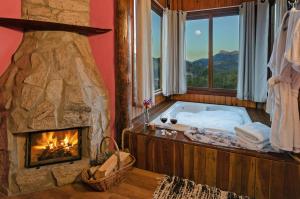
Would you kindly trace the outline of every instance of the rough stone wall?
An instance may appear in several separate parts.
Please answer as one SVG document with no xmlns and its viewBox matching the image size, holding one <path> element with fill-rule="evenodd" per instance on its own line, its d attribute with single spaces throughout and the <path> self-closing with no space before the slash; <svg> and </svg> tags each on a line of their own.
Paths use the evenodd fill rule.
<svg viewBox="0 0 300 199">
<path fill-rule="evenodd" d="M 3 190 L 1 191 L 5 192 L 5 187 L 9 186 L 8 185 L 8 179 L 9 163 L 7 147 L 7 114 L 8 116 L 7 112 L 1 112 L 0 110 L 0 186 L 0 191 Z"/>
<path fill-rule="evenodd" d="M 25 19 L 38 20 L 55 22 L 71 24 L 80 25 L 89 25 L 89 0 L 22 0 L 22 17 Z"/>
<path fill-rule="evenodd" d="M 97 133 L 100 127 L 102 132 L 106 130 L 108 121 L 107 104 L 107 94 L 101 82 L 90 50 L 88 41 L 86 37 L 75 33 L 63 32 L 40 32 L 37 31 L 25 33 L 23 42 L 14 56 L 13 63 L 10 67 L 10 71 L 3 76 L 6 80 L 4 84 L 6 101 L 5 105 L 7 109 L 11 110 L 9 122 L 13 133 L 20 133 L 33 131 L 88 126 L 97 125 Z"/>
<path fill-rule="evenodd" d="M 93 57 L 87 37 L 76 33 L 60 31 L 33 31 L 24 33 L 23 41 L 14 56 L 11 64 L 0 79 L 0 111 L 6 111 L 7 115 L 0 115 L 0 184 L 0 190 L 6 189 L 11 193 L 25 193 L 62 185 L 74 182 L 83 167 L 87 166 L 89 160 L 96 156 L 98 146 L 103 137 L 109 133 L 108 125 L 109 120 L 107 92 L 103 85 Z M 86 127 L 84 139 L 85 146 L 84 155 L 85 159 L 73 165 L 63 164 L 45 166 L 40 170 L 24 168 L 26 133 L 35 131 L 64 129 L 73 127 Z M 22 0 L 22 18 L 80 25 L 89 25 L 89 0 Z"/>
</svg>

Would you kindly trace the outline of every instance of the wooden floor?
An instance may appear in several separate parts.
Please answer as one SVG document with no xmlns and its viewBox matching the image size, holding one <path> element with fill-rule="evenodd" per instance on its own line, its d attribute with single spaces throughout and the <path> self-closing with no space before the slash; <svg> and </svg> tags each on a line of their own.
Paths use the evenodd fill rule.
<svg viewBox="0 0 300 199">
<path fill-rule="evenodd" d="M 159 179 L 162 178 L 162 175 L 155 173 L 135 168 L 129 172 L 125 180 L 120 184 L 114 187 L 107 192 L 96 192 L 85 185 L 79 184 L 68 185 L 66 186 L 50 190 L 19 196 L 9 197 L 5 197 L 0 195 L 0 199 L 146 199 L 151 198 L 159 182 Z"/>
<path fill-rule="evenodd" d="M 134 122 L 134 127 L 132 132 L 125 133 L 125 147 L 129 147 L 130 152 L 137 158 L 136 167 L 164 174 L 179 176 L 193 180 L 197 183 L 206 184 L 220 188 L 224 190 L 235 192 L 242 195 L 246 195 L 256 199 L 300 199 L 300 164 L 295 161 L 286 154 L 270 153 L 261 153 L 249 150 L 229 148 L 194 142 L 188 139 L 180 132 L 175 136 L 162 136 L 159 130 L 145 130 L 143 127 L 143 119 L 137 118 Z M 253 121 L 259 121 L 268 124 L 268 116 L 262 111 L 251 109 L 247 109 Z M 151 114 L 152 120 L 156 117 L 163 111 L 172 105 L 172 103 L 164 103 L 160 106 L 152 110 Z"/>
</svg>

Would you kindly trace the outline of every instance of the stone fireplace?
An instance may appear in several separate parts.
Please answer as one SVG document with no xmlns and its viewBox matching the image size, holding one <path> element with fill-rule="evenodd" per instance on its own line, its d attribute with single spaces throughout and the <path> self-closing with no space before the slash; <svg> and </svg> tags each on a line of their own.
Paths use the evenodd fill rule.
<svg viewBox="0 0 300 199">
<path fill-rule="evenodd" d="M 45 165 L 58 163 L 63 162 L 72 162 L 75 160 L 81 160 L 81 150 L 82 148 L 81 143 L 82 139 L 81 134 L 81 128 L 72 128 L 74 129 L 57 130 L 37 132 L 31 133 L 27 136 L 26 145 L 26 167 L 28 168 L 35 167 L 39 168 L 41 166 Z"/>
<path fill-rule="evenodd" d="M 11 64 L 0 79 L 0 191 L 7 194 L 15 194 L 26 193 L 50 188 L 75 182 L 82 169 L 88 166 L 91 159 L 95 158 L 101 138 L 108 134 L 109 113 L 107 107 L 107 93 L 103 85 L 93 57 L 87 37 L 73 32 L 57 31 L 28 31 L 24 33 L 22 43 L 14 55 Z M 78 25 L 89 25 L 89 0 L 22 0 L 22 19 L 40 20 Z"/>
</svg>

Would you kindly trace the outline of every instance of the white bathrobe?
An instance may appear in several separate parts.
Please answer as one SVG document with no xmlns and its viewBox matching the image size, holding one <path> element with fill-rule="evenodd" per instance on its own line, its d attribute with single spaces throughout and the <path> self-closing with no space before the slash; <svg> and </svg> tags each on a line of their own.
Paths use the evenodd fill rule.
<svg viewBox="0 0 300 199">
<path fill-rule="evenodd" d="M 288 13 L 291 13 L 288 19 L 288 23 L 283 20 L 280 28 L 275 40 L 272 55 L 269 64 L 268 64 L 272 72 L 272 78 L 269 79 L 269 87 L 267 105 L 267 111 L 271 116 L 272 121 L 270 142 L 275 149 L 279 149 L 287 151 L 300 152 L 300 126 L 298 102 L 298 96 L 300 85 L 300 12 L 294 9 Z M 288 25 L 288 29 L 284 30 L 286 25 Z M 284 18 L 284 20 L 287 16 L 287 12 Z"/>
</svg>

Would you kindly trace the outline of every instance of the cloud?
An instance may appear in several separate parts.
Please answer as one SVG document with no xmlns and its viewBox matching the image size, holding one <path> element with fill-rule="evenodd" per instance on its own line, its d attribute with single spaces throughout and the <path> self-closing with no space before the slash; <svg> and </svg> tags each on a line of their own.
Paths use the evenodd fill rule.
<svg viewBox="0 0 300 199">
<path fill-rule="evenodd" d="M 199 30 L 196 30 L 195 33 L 195 35 L 199 36 L 203 33 Z"/>
</svg>

